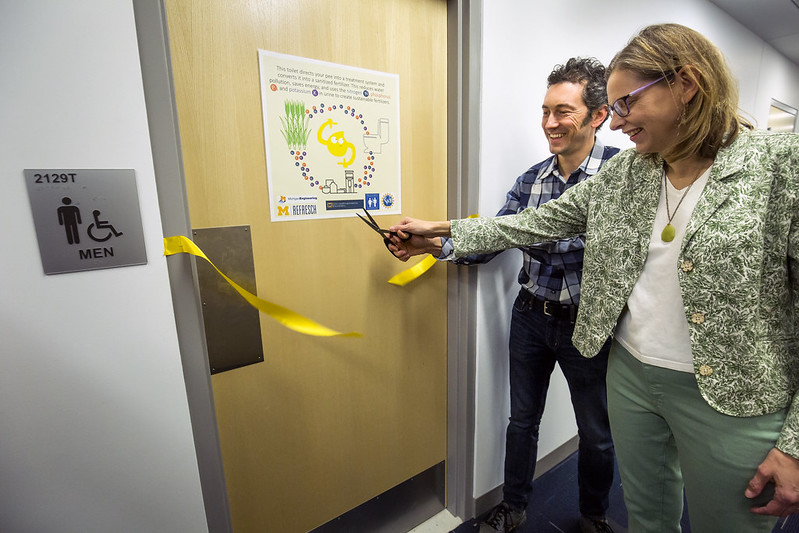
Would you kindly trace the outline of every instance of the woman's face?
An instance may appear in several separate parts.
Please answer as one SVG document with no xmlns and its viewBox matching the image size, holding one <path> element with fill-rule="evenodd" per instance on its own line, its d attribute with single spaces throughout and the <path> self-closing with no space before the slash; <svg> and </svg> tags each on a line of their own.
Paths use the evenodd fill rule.
<svg viewBox="0 0 799 533">
<path fill-rule="evenodd" d="M 627 98 L 630 113 L 624 118 L 613 112 L 609 127 L 614 130 L 621 129 L 635 145 L 637 151 L 641 153 L 662 153 L 674 145 L 677 139 L 678 125 L 682 110 L 681 97 L 681 85 L 679 75 L 671 88 L 666 78 Z M 609 77 L 607 84 L 608 99 L 611 104 L 652 81 L 642 79 L 629 70 L 615 70 Z"/>
</svg>

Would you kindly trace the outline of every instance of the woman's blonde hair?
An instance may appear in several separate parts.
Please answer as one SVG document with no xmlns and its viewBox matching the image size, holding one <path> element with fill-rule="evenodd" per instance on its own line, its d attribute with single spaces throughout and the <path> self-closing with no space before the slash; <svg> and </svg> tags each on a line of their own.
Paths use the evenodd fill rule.
<svg viewBox="0 0 799 533">
<path fill-rule="evenodd" d="M 668 161 L 676 161 L 696 154 L 702 157 L 714 158 L 719 149 L 730 145 L 736 137 L 741 127 L 752 128 L 751 124 L 738 114 L 738 92 L 737 83 L 731 72 L 723 55 L 717 47 L 697 31 L 678 24 L 660 24 L 646 27 L 633 37 L 623 49 L 613 58 L 606 71 L 606 78 L 616 70 L 628 70 L 644 80 L 654 80 L 664 75 L 672 84 L 681 68 L 689 66 L 684 73 L 692 78 L 699 89 L 693 98 L 685 106 L 680 120 L 677 141 L 667 152 L 658 154 Z"/>
</svg>

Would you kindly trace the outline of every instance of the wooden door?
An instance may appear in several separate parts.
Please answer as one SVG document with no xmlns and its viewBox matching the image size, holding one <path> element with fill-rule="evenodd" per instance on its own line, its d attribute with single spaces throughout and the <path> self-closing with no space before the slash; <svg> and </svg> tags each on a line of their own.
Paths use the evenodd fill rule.
<svg viewBox="0 0 799 533">
<path fill-rule="evenodd" d="M 261 315 L 264 362 L 213 375 L 212 380 L 233 528 L 238 532 L 307 531 L 334 518 L 446 459 L 446 269 L 439 265 L 416 282 L 400 289 L 385 280 L 407 267 L 391 258 L 376 235 L 356 218 L 271 223 L 259 79 L 258 49 L 400 75 L 402 212 L 436 220 L 446 217 L 446 2 L 442 0 L 237 0 L 166 0 L 166 7 L 183 158 L 193 228 L 250 225 L 258 295 L 340 331 L 359 331 L 363 338 L 325 338 L 300 335 Z M 399 217 L 376 217 L 384 228 Z"/>
</svg>

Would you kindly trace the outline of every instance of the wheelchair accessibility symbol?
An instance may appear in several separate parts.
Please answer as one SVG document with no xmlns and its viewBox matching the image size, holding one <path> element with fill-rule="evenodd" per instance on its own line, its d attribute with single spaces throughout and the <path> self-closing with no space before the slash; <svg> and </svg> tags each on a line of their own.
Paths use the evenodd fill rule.
<svg viewBox="0 0 799 533">
<path fill-rule="evenodd" d="M 100 218 L 101 210 L 93 210 L 94 222 L 88 226 L 87 231 L 88 234 L 91 239 L 97 242 L 104 242 L 110 239 L 112 236 L 117 237 L 122 235 L 123 233 L 117 230 L 106 220 L 101 220 Z M 97 233 L 101 234 L 99 237 Z M 107 230 L 104 232 L 101 230 Z"/>
</svg>

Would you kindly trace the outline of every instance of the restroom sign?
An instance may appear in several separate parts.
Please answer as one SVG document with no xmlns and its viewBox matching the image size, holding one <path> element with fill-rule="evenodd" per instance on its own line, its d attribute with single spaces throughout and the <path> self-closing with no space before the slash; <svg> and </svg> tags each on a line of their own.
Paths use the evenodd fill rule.
<svg viewBox="0 0 799 533">
<path fill-rule="evenodd" d="M 53 274 L 147 264 L 134 170 L 130 169 L 101 170 L 97 169 L 25 169 L 24 175 L 30 200 L 40 253 L 45 274 Z"/>
</svg>

